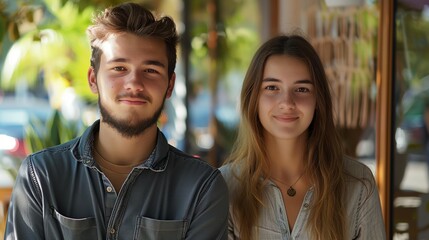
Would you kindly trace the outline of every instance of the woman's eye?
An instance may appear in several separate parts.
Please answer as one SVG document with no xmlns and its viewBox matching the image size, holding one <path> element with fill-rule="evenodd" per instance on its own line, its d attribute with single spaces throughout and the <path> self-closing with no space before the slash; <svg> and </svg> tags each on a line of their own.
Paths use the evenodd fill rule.
<svg viewBox="0 0 429 240">
<path fill-rule="evenodd" d="M 301 87 L 296 90 L 298 92 L 309 92 L 309 89 L 307 88 Z"/>
<path fill-rule="evenodd" d="M 266 86 L 265 88 L 266 90 L 275 91 L 273 90 L 277 90 L 279 89 L 275 86 Z"/>
</svg>

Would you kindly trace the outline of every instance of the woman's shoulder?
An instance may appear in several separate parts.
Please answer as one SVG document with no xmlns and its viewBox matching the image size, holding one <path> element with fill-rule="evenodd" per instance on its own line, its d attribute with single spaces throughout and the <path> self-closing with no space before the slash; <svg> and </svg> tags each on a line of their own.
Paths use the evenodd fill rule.
<svg viewBox="0 0 429 240">
<path fill-rule="evenodd" d="M 344 202 L 346 207 L 347 215 L 350 216 L 348 220 L 351 227 L 351 232 L 355 239 L 359 234 L 361 239 L 385 239 L 383 232 L 378 230 L 384 228 L 382 215 L 378 191 L 373 172 L 371 170 L 366 164 L 356 159 L 345 157 L 344 162 L 347 177 Z"/>
<path fill-rule="evenodd" d="M 346 187 L 349 197 L 359 199 L 362 193 L 367 193 L 362 196 L 370 197 L 376 190 L 377 192 L 375 178 L 373 173 L 367 165 L 360 161 L 356 159 L 346 156 L 344 159 L 345 176 L 346 182 Z"/>
<path fill-rule="evenodd" d="M 219 168 L 220 171 L 222 175 L 230 190 L 230 192 L 237 183 L 238 185 L 238 176 L 239 172 L 238 168 L 235 164 L 229 163 L 227 163 Z"/>
<path fill-rule="evenodd" d="M 358 179 L 364 179 L 369 180 L 374 178 L 374 176 L 371 170 L 367 165 L 360 161 L 356 159 L 352 158 L 348 156 L 344 156 L 344 168 L 347 174 L 348 175 Z"/>
<path fill-rule="evenodd" d="M 219 168 L 219 170 L 221 173 L 225 180 L 230 180 L 235 177 L 233 176 L 236 175 L 236 168 L 233 164 L 229 163 L 227 163 Z"/>
</svg>

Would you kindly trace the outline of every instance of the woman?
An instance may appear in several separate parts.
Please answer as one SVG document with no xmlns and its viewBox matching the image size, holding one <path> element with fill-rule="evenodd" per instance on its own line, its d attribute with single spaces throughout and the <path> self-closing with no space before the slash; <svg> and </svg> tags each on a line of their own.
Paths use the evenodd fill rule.
<svg viewBox="0 0 429 240">
<path fill-rule="evenodd" d="M 385 233 L 378 193 L 372 173 L 364 164 L 345 157 L 341 140 L 335 128 L 333 117 L 331 92 L 321 61 L 311 44 L 302 37 L 297 35 L 275 37 L 262 45 L 255 54 L 245 77 L 241 93 L 241 119 L 238 137 L 232 152 L 221 171 L 229 186 L 230 202 L 229 239 L 385 239 Z"/>
</svg>

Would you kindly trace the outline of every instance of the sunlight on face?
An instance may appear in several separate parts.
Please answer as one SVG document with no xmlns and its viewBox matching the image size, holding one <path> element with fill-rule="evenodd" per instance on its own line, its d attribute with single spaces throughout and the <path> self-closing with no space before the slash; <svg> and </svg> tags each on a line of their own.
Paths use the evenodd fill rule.
<svg viewBox="0 0 429 240">
<path fill-rule="evenodd" d="M 156 127 L 156 123 L 161 112 L 166 98 L 170 97 L 172 89 L 174 85 L 174 78 L 168 80 L 168 63 L 165 43 L 161 40 L 156 38 L 142 37 L 127 33 L 112 35 L 105 41 L 101 44 L 102 54 L 100 60 L 100 66 L 97 76 L 96 83 L 99 96 L 99 103 L 101 115 L 101 120 L 116 129 L 123 135 L 129 137 L 135 136 L 140 134 L 148 128 L 152 127 Z"/>
<path fill-rule="evenodd" d="M 316 99 L 315 90 L 311 74 L 307 66 L 302 60 L 285 55 L 273 55 L 268 58 L 265 65 L 262 83 L 260 89 L 260 94 L 258 106 L 258 115 L 267 137 L 271 137 L 277 139 L 296 139 L 305 135 L 314 115 L 316 104 Z"/>
</svg>

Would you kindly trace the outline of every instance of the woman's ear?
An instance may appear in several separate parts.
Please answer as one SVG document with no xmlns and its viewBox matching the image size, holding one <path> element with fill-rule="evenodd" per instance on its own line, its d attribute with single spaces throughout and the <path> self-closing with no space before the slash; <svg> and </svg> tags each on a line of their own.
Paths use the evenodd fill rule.
<svg viewBox="0 0 429 240">
<path fill-rule="evenodd" d="M 93 67 L 90 67 L 88 70 L 87 77 L 90 88 L 93 93 L 98 93 L 98 91 L 97 80 L 95 71 Z"/>
</svg>

